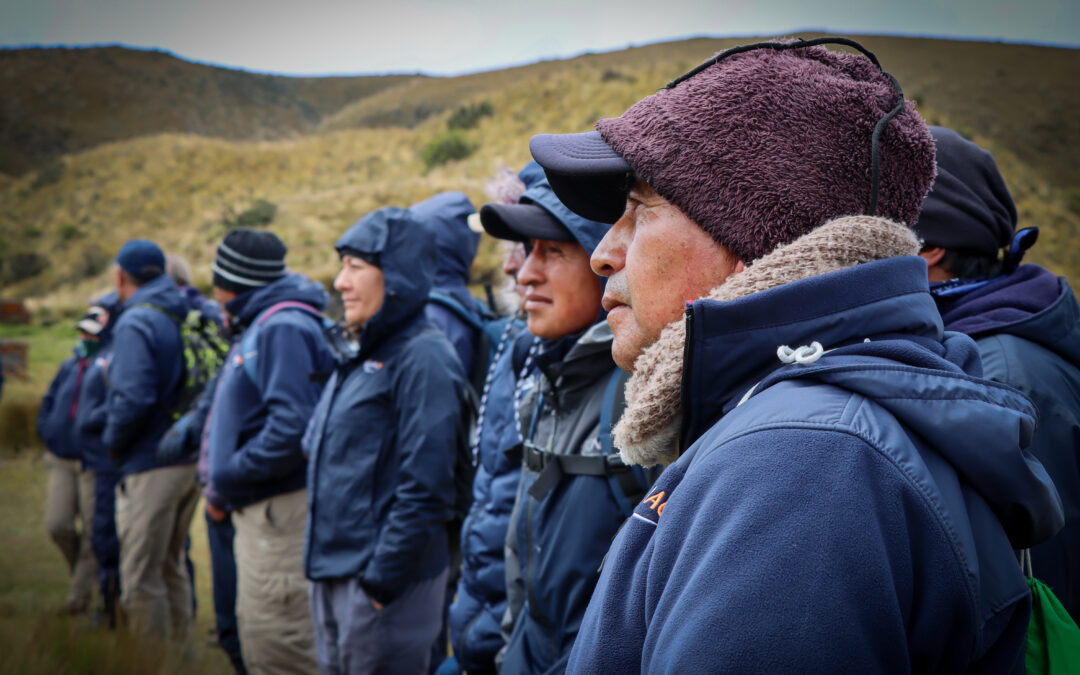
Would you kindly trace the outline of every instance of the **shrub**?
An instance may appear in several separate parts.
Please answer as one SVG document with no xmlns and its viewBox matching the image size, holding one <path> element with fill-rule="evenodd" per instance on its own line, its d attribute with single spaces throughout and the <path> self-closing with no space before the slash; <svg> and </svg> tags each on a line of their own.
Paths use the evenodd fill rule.
<svg viewBox="0 0 1080 675">
<path fill-rule="evenodd" d="M 83 234 L 76 224 L 72 223 L 63 223 L 58 230 L 58 234 L 61 240 L 65 242 L 70 241 L 76 238 L 83 236 Z"/>
<path fill-rule="evenodd" d="M 461 129 L 461 130 L 474 128 L 483 117 L 490 117 L 495 113 L 492 104 L 486 100 L 481 103 L 458 107 L 451 115 L 447 121 L 447 125 L 450 130 Z"/>
<path fill-rule="evenodd" d="M 31 184 L 31 189 L 36 190 L 54 184 L 60 181 L 65 171 L 65 166 L 63 162 L 57 162 L 40 170 L 35 177 Z"/>
<path fill-rule="evenodd" d="M 6 283 L 15 283 L 39 274 L 48 268 L 50 262 L 43 256 L 34 252 L 22 252 L 16 253 L 6 260 L 4 279 Z"/>
<path fill-rule="evenodd" d="M 41 442 L 36 433 L 36 419 L 39 405 L 37 401 L 17 399 L 0 403 L 0 448 L 17 452 L 23 449 L 39 445 Z"/>
<path fill-rule="evenodd" d="M 233 221 L 230 225 L 237 227 L 263 227 L 270 224 L 275 218 L 277 209 L 276 205 L 264 199 L 258 199 L 246 210 L 240 213 Z"/>
<path fill-rule="evenodd" d="M 421 158 L 427 170 L 440 166 L 449 162 L 463 159 L 469 156 L 476 150 L 477 146 L 469 141 L 461 131 L 450 131 L 438 135 L 424 146 L 421 151 Z"/>
<path fill-rule="evenodd" d="M 109 264 L 111 257 L 96 243 L 90 243 L 83 251 L 82 258 L 74 264 L 74 280 L 79 280 L 95 276 L 106 269 Z"/>
<path fill-rule="evenodd" d="M 601 82 L 623 81 L 628 82 L 634 82 L 635 78 L 613 69 L 607 69 L 602 73 L 600 78 Z"/>
</svg>

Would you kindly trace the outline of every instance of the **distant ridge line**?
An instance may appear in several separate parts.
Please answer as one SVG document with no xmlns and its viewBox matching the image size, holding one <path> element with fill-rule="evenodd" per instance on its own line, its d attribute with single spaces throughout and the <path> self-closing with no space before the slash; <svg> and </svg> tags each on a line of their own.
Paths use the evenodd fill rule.
<svg viewBox="0 0 1080 675">
<path fill-rule="evenodd" d="M 457 71 L 434 72 L 421 69 L 396 71 L 311 73 L 291 73 L 218 63 L 186 56 L 165 48 L 136 45 L 118 42 L 79 44 L 56 44 L 28 43 L 16 45 L 0 45 L 0 52 L 33 49 L 86 49 L 119 48 L 166 55 L 193 64 L 252 74 L 295 79 L 317 79 L 396 76 L 431 77 L 455 77 L 521 67 L 543 62 L 573 59 L 592 54 L 608 54 L 630 49 L 701 39 L 716 40 L 747 39 L 761 39 L 771 37 L 796 37 L 804 33 L 839 35 L 855 38 L 902 38 L 997 44 L 1073 50 L 1080 50 L 1080 43 L 1072 44 L 1047 41 L 1019 40 L 1000 37 L 980 37 L 939 33 L 875 32 L 834 30 L 822 27 L 803 27 L 767 33 L 699 34 L 668 37 L 640 43 L 629 42 L 623 45 L 604 49 L 588 49 L 559 55 L 539 55 L 535 59 L 494 65 L 476 69 Z"/>
</svg>

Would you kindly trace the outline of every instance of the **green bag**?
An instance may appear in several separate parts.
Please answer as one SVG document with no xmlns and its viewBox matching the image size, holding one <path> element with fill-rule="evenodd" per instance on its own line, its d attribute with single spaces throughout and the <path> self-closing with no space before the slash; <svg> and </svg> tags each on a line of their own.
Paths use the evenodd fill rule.
<svg viewBox="0 0 1080 675">
<path fill-rule="evenodd" d="M 1080 630 L 1050 588 L 1032 576 L 1030 554 L 1026 548 L 1021 554 L 1021 562 L 1032 597 L 1032 607 L 1026 642 L 1025 671 L 1027 675 L 1080 675 Z"/>
</svg>

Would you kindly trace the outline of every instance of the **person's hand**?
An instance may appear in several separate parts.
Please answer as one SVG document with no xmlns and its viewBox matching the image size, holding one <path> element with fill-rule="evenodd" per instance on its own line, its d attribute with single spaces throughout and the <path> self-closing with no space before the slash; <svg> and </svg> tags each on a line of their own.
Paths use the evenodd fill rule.
<svg viewBox="0 0 1080 675">
<path fill-rule="evenodd" d="M 212 521 L 219 523 L 225 520 L 227 516 L 227 512 L 219 508 L 208 502 L 206 504 L 206 511 Z"/>
</svg>

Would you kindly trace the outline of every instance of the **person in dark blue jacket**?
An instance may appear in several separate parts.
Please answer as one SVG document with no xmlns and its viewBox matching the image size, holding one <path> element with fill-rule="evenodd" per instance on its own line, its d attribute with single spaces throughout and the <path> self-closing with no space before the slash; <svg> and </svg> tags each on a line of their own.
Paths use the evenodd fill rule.
<svg viewBox="0 0 1080 675">
<path fill-rule="evenodd" d="M 472 673 L 495 673 L 495 657 L 505 643 L 499 626 L 507 606 L 504 557 L 505 540 L 520 475 L 520 464 L 512 463 L 504 451 L 521 444 L 515 402 L 522 393 L 518 389 L 518 376 L 523 368 L 528 346 L 517 348 L 516 342 L 532 343 L 535 339 L 515 323 L 509 324 L 500 341 L 485 380 L 473 448 L 476 465 L 473 487 L 473 500 L 461 531 L 462 567 L 454 601 L 450 608 L 450 627 L 453 655 L 440 669 L 440 675 L 466 671 Z M 499 203 L 515 204 L 528 185 L 544 178 L 538 163 L 530 162 L 519 175 L 508 171 L 501 174 L 497 189 L 484 189 L 490 197 L 508 200 Z M 513 252 L 508 246 L 503 271 L 513 289 L 520 264 L 512 260 Z M 522 298 L 514 294 L 516 312 Z M 520 247 L 522 243 L 502 241 Z"/>
<path fill-rule="evenodd" d="M 225 310 L 234 342 L 216 382 L 204 439 L 208 451 L 207 513 L 214 522 L 223 523 L 231 510 L 235 536 L 233 547 L 237 574 L 236 609 L 243 666 L 250 672 L 309 672 L 316 669 L 315 646 L 302 563 L 307 497 L 305 486 L 306 461 L 300 445 L 303 434 L 334 360 L 324 333 L 321 313 L 328 298 L 323 286 L 285 268 L 286 245 L 272 232 L 236 228 L 219 244 L 213 266 L 214 294 Z"/>
<path fill-rule="evenodd" d="M 554 673 L 564 671 L 608 544 L 645 488 L 645 478 L 622 464 L 609 441 L 611 425 L 621 409 L 620 386 L 624 380 L 611 358 L 611 334 L 600 305 L 603 284 L 589 266 L 589 256 L 609 226 L 573 215 L 555 196 L 545 178 L 529 187 L 516 205 L 488 204 L 481 209 L 482 226 L 495 237 L 525 242 L 529 252 L 517 276 L 518 283 L 526 288 L 523 307 L 528 316 L 527 329 L 536 339 L 528 394 L 516 400 L 521 437 L 521 476 L 507 529 L 506 568 L 509 636 L 499 668 L 500 673 Z"/>
<path fill-rule="evenodd" d="M 870 57 L 800 42 L 763 43 L 723 52 L 587 135 L 534 137 L 530 148 L 569 207 L 614 223 L 592 256 L 593 269 L 609 278 L 603 302 L 614 334 L 613 355 L 621 367 L 634 371 L 626 387 L 627 407 L 614 432 L 616 446 L 629 462 L 667 467 L 613 542 L 568 666 L 575 673 L 695 672 L 1023 672 L 1031 598 L 1014 550 L 1044 541 L 1062 527 L 1061 503 L 1045 470 L 1027 451 L 1038 414 L 1026 396 L 982 378 L 978 351 L 968 336 L 943 331 L 911 228 L 935 174 L 931 133 L 892 79 Z"/>
<path fill-rule="evenodd" d="M 99 347 L 84 375 L 79 395 L 80 403 L 75 417 L 74 430 L 82 455 L 84 469 L 94 474 L 94 507 L 91 525 L 91 545 L 97 564 L 97 578 L 101 606 L 99 619 L 112 629 L 116 626 L 120 590 L 119 577 L 119 544 L 116 532 L 115 513 L 115 488 L 121 477 L 117 466 L 109 456 L 101 440 L 101 435 L 107 415 L 107 370 L 112 348 L 112 328 L 119 317 L 120 307 L 115 293 L 109 293 L 95 301 L 91 311 L 93 320 L 100 328 L 97 333 Z"/>
<path fill-rule="evenodd" d="M 183 370 L 182 346 L 179 326 L 187 312 L 187 304 L 165 272 L 165 256 L 157 245 L 147 240 L 131 240 L 117 253 L 115 274 L 116 292 L 124 307 L 113 329 L 113 351 L 108 367 L 107 413 L 101 442 L 117 464 L 122 477 L 116 493 L 116 524 L 120 547 L 121 604 L 129 630 L 144 637 L 184 639 L 192 617 L 191 581 L 183 562 L 188 529 L 198 497 L 193 459 L 186 458 L 174 463 L 161 463 L 156 453 L 159 440 L 172 424 L 171 409 L 179 394 Z"/>
<path fill-rule="evenodd" d="M 1035 264 L 1019 265 L 1025 249 L 1033 243 L 1038 230 L 1030 229 L 1014 233 L 1018 212 L 991 154 L 947 128 L 930 127 L 936 142 L 938 177 L 924 204 L 916 230 L 925 243 L 921 255 L 927 259 L 931 287 L 946 328 L 974 337 L 983 360 L 983 377 L 1015 387 L 1032 399 L 1039 411 L 1039 422 L 1029 451 L 1045 466 L 1062 499 L 1065 510 L 1065 526 L 1055 538 L 1031 548 L 1032 575 L 1049 586 L 1075 620 L 1080 620 L 1080 308 L 1066 280 Z"/>
<path fill-rule="evenodd" d="M 46 461 L 49 465 L 49 481 L 46 502 L 46 528 L 67 562 L 71 576 L 67 596 L 67 610 L 74 615 L 88 610 L 92 598 L 96 564 L 91 544 L 91 526 L 94 508 L 94 472 L 83 463 L 84 449 L 75 430 L 74 420 L 85 402 L 80 395 L 87 370 L 93 362 L 101 343 L 98 336 L 102 326 L 96 311 L 91 311 L 76 324 L 81 334 L 73 355 L 63 362 L 42 400 L 37 419 L 37 432 L 47 445 Z"/>
<path fill-rule="evenodd" d="M 471 268 L 481 236 L 470 228 L 467 220 L 476 210 L 467 196 L 460 192 L 445 192 L 413 205 L 409 209 L 416 219 L 429 225 L 434 234 L 437 254 L 435 277 L 432 290 L 453 299 L 464 308 L 471 309 L 476 302 L 467 288 Z M 478 336 L 474 327 L 462 319 L 452 310 L 437 302 L 429 302 L 424 311 L 429 322 L 447 336 L 458 355 L 467 376 L 472 376 Z"/>
<path fill-rule="evenodd" d="M 315 622 L 320 666 L 327 673 L 378 672 L 427 673 L 433 643 L 441 625 L 449 558 L 447 528 L 454 506 L 454 466 L 457 449 L 465 440 L 463 404 L 466 383 L 461 365 L 449 341 L 424 318 L 424 308 L 436 271 L 436 248 L 432 228 L 402 208 L 386 208 L 367 215 L 347 230 L 335 244 L 343 264 L 334 285 L 342 296 L 349 347 L 328 382 L 307 431 L 309 509 L 304 562 L 311 585 L 311 607 Z"/>
</svg>

